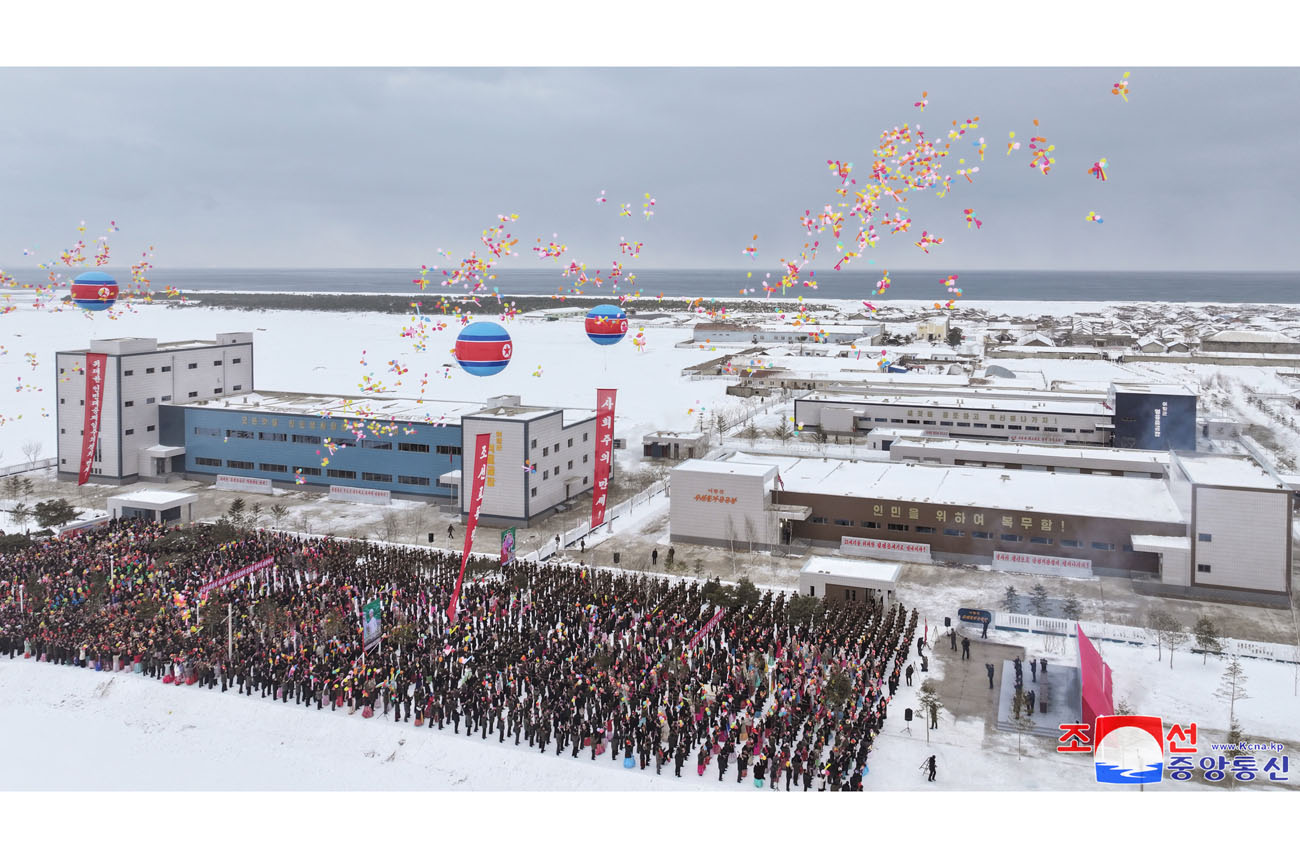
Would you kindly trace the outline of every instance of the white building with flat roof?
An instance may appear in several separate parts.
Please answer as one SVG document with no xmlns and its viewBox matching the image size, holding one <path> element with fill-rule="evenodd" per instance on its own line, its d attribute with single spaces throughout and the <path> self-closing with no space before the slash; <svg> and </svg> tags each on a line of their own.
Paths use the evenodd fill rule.
<svg viewBox="0 0 1300 866">
<path fill-rule="evenodd" d="M 820 597 L 829 602 L 863 602 L 871 598 L 888 605 L 894 603 L 897 584 L 902 568 L 901 564 L 831 556 L 812 556 L 806 561 L 800 572 L 799 589 L 800 594 Z"/>
<path fill-rule="evenodd" d="M 773 491 L 777 478 L 776 465 L 754 462 L 693 459 L 680 464 L 671 471 L 670 522 L 671 539 L 675 542 L 746 545 L 766 550 L 779 542 L 782 519 L 802 519 L 808 511 L 802 508 L 784 509 L 773 503 Z"/>
<path fill-rule="evenodd" d="M 87 353 L 105 354 L 100 431 L 91 468 L 91 480 L 100 483 L 126 483 L 142 478 L 161 478 L 173 470 L 173 461 L 184 453 L 158 452 L 159 405 L 185 403 L 253 391 L 253 333 L 247 332 L 218 333 L 213 341 L 192 340 L 160 343 L 152 338 L 120 338 L 91 340 L 88 349 L 56 351 L 57 471 L 62 480 L 76 479 L 80 466 L 85 416 Z"/>
</svg>

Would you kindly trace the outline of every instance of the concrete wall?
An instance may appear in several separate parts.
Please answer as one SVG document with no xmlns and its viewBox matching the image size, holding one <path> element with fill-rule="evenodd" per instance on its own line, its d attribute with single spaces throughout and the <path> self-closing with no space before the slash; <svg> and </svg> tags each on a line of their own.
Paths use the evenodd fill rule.
<svg viewBox="0 0 1300 866">
<path fill-rule="evenodd" d="M 490 436 L 489 472 L 485 485 L 481 516 L 523 520 L 526 515 L 529 482 L 535 477 L 540 478 L 540 467 L 536 476 L 523 472 L 522 466 L 526 458 L 526 423 L 522 420 L 513 420 L 506 416 L 473 416 L 461 418 L 460 433 L 464 461 L 460 491 L 460 507 L 463 514 L 467 514 L 472 501 L 473 479 L 477 471 L 475 445 L 478 434 L 486 433 Z"/>
<path fill-rule="evenodd" d="M 1194 490 L 1193 565 L 1191 572 L 1193 586 L 1285 592 L 1290 588 L 1290 565 L 1291 515 L 1289 492 L 1218 488 L 1197 485 Z M 1210 534 L 1211 541 L 1201 540 L 1200 534 Z M 1211 570 L 1207 573 L 1200 569 L 1206 566 Z"/>
</svg>

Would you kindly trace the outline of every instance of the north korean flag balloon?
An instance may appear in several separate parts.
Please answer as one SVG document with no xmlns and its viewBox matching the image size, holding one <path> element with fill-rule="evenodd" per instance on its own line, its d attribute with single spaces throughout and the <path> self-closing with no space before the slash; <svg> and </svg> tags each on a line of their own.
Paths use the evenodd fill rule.
<svg viewBox="0 0 1300 866">
<path fill-rule="evenodd" d="M 628 330 L 628 321 L 625 313 L 620 307 L 609 304 L 603 304 L 592 308 L 585 317 L 585 327 L 588 337 L 597 344 L 602 346 L 615 344 L 622 340 Z"/>
<path fill-rule="evenodd" d="M 73 280 L 70 290 L 71 297 L 75 304 L 83 309 L 95 311 L 109 309 L 117 300 L 119 288 L 115 279 L 106 273 L 99 271 L 91 271 L 82 274 Z"/>
<path fill-rule="evenodd" d="M 495 323 L 485 322 L 475 322 L 465 327 L 457 338 L 455 346 L 455 356 L 462 369 L 475 376 L 490 376 L 501 372 L 508 364 L 512 356 L 512 341 L 507 331 Z"/>
</svg>

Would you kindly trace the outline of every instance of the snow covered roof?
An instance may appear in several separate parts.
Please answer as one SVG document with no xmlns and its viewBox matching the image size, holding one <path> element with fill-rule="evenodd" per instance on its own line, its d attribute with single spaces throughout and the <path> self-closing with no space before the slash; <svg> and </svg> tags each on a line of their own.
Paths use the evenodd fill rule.
<svg viewBox="0 0 1300 866">
<path fill-rule="evenodd" d="M 1080 462 L 1094 461 L 1112 464 L 1132 464 L 1132 471 L 1162 471 L 1170 462 L 1169 453 L 1160 451 L 1096 447 L 1086 447 L 964 439 L 935 439 L 919 436 L 915 427 L 903 431 L 903 441 L 895 442 L 894 446 L 909 444 L 923 445 L 927 451 L 941 451 L 959 454 L 1000 456 L 1004 459 L 1021 458 L 1010 462 L 1026 462 L 1032 464 L 1057 465 L 1055 461 L 1068 460 Z"/>
<path fill-rule="evenodd" d="M 1183 523 L 1183 518 L 1162 479 L 1065 474 L 966 466 L 943 466 L 759 456 L 739 453 L 729 458 L 734 462 L 754 462 L 779 465 L 783 490 L 788 493 L 849 496 L 986 508 L 1175 523 Z"/>
<path fill-rule="evenodd" d="M 1175 457 L 1176 463 L 1182 467 L 1188 477 L 1193 483 L 1202 485 L 1274 490 L 1280 489 L 1278 482 L 1254 461 L 1248 457 L 1201 453 L 1178 453 Z"/>
<path fill-rule="evenodd" d="M 674 468 L 672 473 L 683 472 L 701 472 L 753 477 L 764 477 L 773 471 L 774 465 L 771 461 L 761 462 L 764 458 L 759 457 L 748 461 L 692 459 L 685 461 Z"/>
<path fill-rule="evenodd" d="M 194 494 L 190 494 L 176 491 L 146 489 L 116 495 L 108 497 L 108 505 L 137 506 L 149 506 L 153 508 L 161 508 L 181 505 L 196 502 L 198 497 Z"/>
<path fill-rule="evenodd" d="M 832 578 L 839 580 L 847 579 L 857 582 L 858 586 L 892 589 L 896 584 L 902 568 L 900 564 L 842 557 L 811 556 L 801 568 L 800 577 L 804 578 L 813 575 Z"/>
<path fill-rule="evenodd" d="M 186 403 L 187 407 L 195 406 L 249 412 L 387 421 L 392 420 L 411 422 L 435 423 L 441 421 L 459 424 L 460 416 L 478 413 L 483 407 L 481 402 L 433 400 L 404 397 L 365 397 L 266 391 L 257 391 L 246 394 Z"/>
<path fill-rule="evenodd" d="M 971 396 L 958 397 L 950 394 L 933 395 L 929 394 L 866 394 L 817 392 L 801 399 L 874 405 L 891 405 L 929 407 L 948 409 L 984 410 L 1022 413 L 1033 412 L 1057 414 L 1101 416 L 1109 419 L 1114 413 L 1100 401 L 1081 400 L 1075 401 L 1046 399 L 1038 400 L 1012 400 L 1003 395 Z"/>
<path fill-rule="evenodd" d="M 1263 331 L 1223 330 L 1206 339 L 1222 342 L 1249 342 L 1272 343 L 1288 343 L 1295 342 L 1284 334 L 1274 331 Z"/>
<path fill-rule="evenodd" d="M 1050 337 L 1038 331 L 1034 331 L 1023 336 L 1016 341 L 1016 345 L 1028 345 L 1034 343 L 1040 344 L 1046 346 L 1055 346 L 1054 340 Z"/>
</svg>

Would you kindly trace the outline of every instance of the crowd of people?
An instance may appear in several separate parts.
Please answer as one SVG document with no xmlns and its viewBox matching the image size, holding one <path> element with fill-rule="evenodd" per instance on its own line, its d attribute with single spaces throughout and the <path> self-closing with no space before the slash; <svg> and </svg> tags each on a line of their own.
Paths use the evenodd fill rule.
<svg viewBox="0 0 1300 866">
<path fill-rule="evenodd" d="M 182 531 L 140 521 L 117 521 L 90 531 L 0 553 L 0 654 L 110 670 L 131 669 L 160 679 L 302 704 L 326 711 L 392 716 L 393 721 L 564 753 L 571 759 L 612 760 L 640 770 L 710 773 L 775 789 L 861 790 L 874 737 L 879 733 L 915 636 L 917 613 L 881 603 L 794 605 L 785 594 L 766 593 L 717 613 L 701 584 L 565 563 L 470 561 L 455 623 L 445 613 L 461 561 L 458 553 L 334 538 L 307 538 L 268 532 L 232 533 L 228 527 L 197 524 Z M 364 647 L 361 609 L 376 599 L 382 604 L 382 638 Z M 268 558 L 275 564 L 203 594 L 202 585 Z"/>
</svg>

